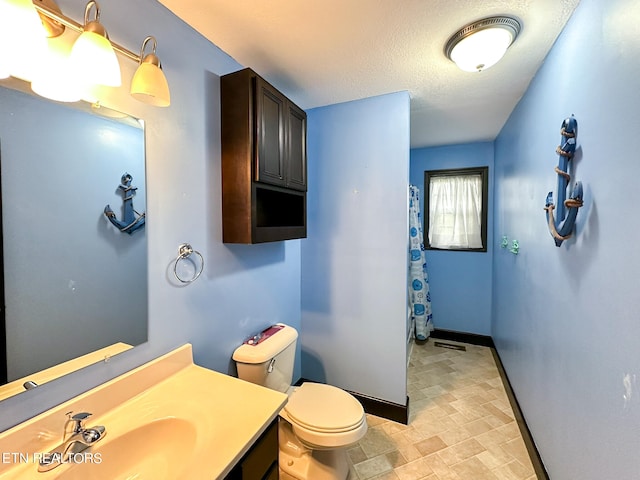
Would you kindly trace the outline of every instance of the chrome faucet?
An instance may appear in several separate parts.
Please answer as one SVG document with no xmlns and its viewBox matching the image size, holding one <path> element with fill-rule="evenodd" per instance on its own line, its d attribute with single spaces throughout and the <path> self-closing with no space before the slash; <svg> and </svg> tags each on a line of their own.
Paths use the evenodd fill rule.
<svg viewBox="0 0 640 480">
<path fill-rule="evenodd" d="M 67 412 L 68 419 L 65 423 L 62 442 L 60 445 L 50 452 L 41 456 L 39 461 L 38 472 L 44 472 L 49 471 L 65 463 L 74 463 L 74 459 L 75 455 L 80 453 L 87 449 L 100 440 L 106 435 L 106 428 L 103 426 L 97 426 L 89 428 L 84 428 L 84 421 L 92 414 L 87 412 L 82 412 L 71 416 L 72 412 Z M 69 437 L 67 439 L 68 423 L 74 423 Z"/>
</svg>

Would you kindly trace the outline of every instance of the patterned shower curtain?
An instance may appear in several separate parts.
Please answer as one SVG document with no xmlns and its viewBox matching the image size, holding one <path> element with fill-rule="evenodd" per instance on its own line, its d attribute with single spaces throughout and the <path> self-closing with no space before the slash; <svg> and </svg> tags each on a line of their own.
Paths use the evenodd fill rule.
<svg viewBox="0 0 640 480">
<path fill-rule="evenodd" d="M 426 263 L 424 250 L 419 190 L 416 186 L 410 185 L 409 224 L 410 253 L 409 282 L 409 300 L 415 326 L 415 336 L 417 341 L 421 342 L 427 340 L 430 334 L 434 329 L 432 318 L 431 304 Z"/>
</svg>

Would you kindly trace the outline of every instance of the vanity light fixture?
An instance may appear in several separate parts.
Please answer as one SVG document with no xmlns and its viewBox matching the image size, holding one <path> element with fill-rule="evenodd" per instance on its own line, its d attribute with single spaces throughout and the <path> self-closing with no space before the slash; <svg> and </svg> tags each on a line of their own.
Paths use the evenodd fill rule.
<svg viewBox="0 0 640 480">
<path fill-rule="evenodd" d="M 48 46 L 48 53 L 43 60 L 41 65 L 31 82 L 32 91 L 43 97 L 62 102 L 76 102 L 82 98 L 83 90 L 80 79 L 70 59 L 70 43 L 58 39 L 64 32 L 66 27 L 61 23 L 39 13 L 46 34 Z M 58 15 L 63 14 L 54 0 L 33 0 L 39 5 L 46 7 Z"/>
<path fill-rule="evenodd" d="M 46 42 L 44 34 L 44 29 L 32 0 L 0 0 L 0 34 L 1 48 L 0 59 L 3 63 L 0 68 L 4 72 L 8 71 L 11 75 L 27 81 L 31 80 L 39 67 L 42 59 L 46 54 Z"/>
<path fill-rule="evenodd" d="M 10 70 L 8 52 L 4 49 L 0 47 L 0 79 L 8 78 L 11 74 Z M 0 31 L 0 46 L 4 44 L 2 34 Z"/>
<path fill-rule="evenodd" d="M 75 101 L 95 85 L 120 86 L 122 82 L 119 62 L 115 51 L 140 65 L 132 83 L 132 95 L 139 100 L 155 106 L 168 106 L 170 102 L 169 88 L 158 58 L 155 54 L 156 42 L 155 37 L 146 37 L 139 56 L 109 39 L 104 26 L 99 22 L 100 8 L 96 0 L 91 0 L 86 4 L 84 22 L 80 24 L 62 13 L 54 0 L 0 0 L 0 78 L 10 75 L 32 82 L 32 89 L 40 95 L 59 101 Z M 61 35 L 67 29 L 80 34 L 69 52 L 62 49 L 51 53 L 52 40 L 47 49 L 47 40 Z M 145 56 L 144 49 L 149 41 L 153 41 L 153 52 Z M 32 44 L 40 45 L 41 50 L 25 47 Z M 94 18 L 90 19 L 93 8 L 95 12 Z M 29 28 L 24 22 L 30 18 Z M 17 59 L 23 67 L 18 68 Z M 100 71 L 99 78 L 95 75 Z"/>
<path fill-rule="evenodd" d="M 170 105 L 170 93 L 166 77 L 162 71 L 160 61 L 156 54 L 156 39 L 152 36 L 147 36 L 143 42 L 140 53 L 140 60 L 139 65 L 132 79 L 130 92 L 133 97 L 143 102 L 156 106 L 165 107 Z M 145 55 L 145 48 L 149 42 L 152 42 L 152 53 Z"/>
<path fill-rule="evenodd" d="M 69 57 L 69 49 L 61 45 L 50 42 L 49 47 L 49 52 L 41 67 L 31 82 L 31 90 L 41 96 L 50 99 L 61 102 L 75 102 L 81 100 L 84 92 L 84 88 Z"/>
<path fill-rule="evenodd" d="M 113 46 L 109 40 L 105 27 L 99 22 L 100 8 L 96 0 L 90 0 L 85 7 L 85 11 L 83 31 L 73 45 L 70 55 L 70 60 L 78 75 L 82 75 L 82 83 L 117 87 L 121 85 L 121 76 L 120 67 Z M 91 7 L 95 7 L 95 18 L 90 20 Z"/>
<path fill-rule="evenodd" d="M 515 40 L 521 29 L 521 24 L 517 19 L 507 16 L 493 16 L 471 23 L 462 28 L 449 38 L 445 46 L 444 52 L 447 57 L 458 65 L 461 70 L 472 72 L 485 70 L 498 62 L 504 55 L 506 51 Z"/>
</svg>

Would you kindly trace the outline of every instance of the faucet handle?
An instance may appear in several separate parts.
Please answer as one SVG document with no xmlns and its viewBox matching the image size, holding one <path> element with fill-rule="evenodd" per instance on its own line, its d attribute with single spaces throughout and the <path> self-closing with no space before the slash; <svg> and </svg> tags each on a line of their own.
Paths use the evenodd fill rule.
<svg viewBox="0 0 640 480">
<path fill-rule="evenodd" d="M 92 413 L 86 412 L 81 412 L 69 417 L 72 421 L 80 422 L 92 415 Z M 68 412 L 67 416 L 68 415 L 69 415 L 73 412 Z"/>
<path fill-rule="evenodd" d="M 92 415 L 92 413 L 86 412 L 81 412 L 76 414 L 72 416 L 73 411 L 70 411 L 65 414 L 69 417 L 69 422 L 74 422 L 73 434 L 78 433 L 83 430 L 83 423 L 88 417 Z"/>
</svg>

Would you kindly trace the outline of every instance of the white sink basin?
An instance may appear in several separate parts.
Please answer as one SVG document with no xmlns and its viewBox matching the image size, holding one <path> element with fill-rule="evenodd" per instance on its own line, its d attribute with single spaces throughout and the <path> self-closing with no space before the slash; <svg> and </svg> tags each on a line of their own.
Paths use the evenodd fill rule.
<svg viewBox="0 0 640 480">
<path fill-rule="evenodd" d="M 86 463 L 73 464 L 63 469 L 59 467 L 60 474 L 54 477 L 58 480 L 82 479 L 108 480 L 143 479 L 172 480 L 180 477 L 185 468 L 192 460 L 196 438 L 196 428 L 188 421 L 177 418 L 167 418 L 154 421 L 136 428 L 118 437 L 108 435 L 86 452 Z"/>
</svg>

